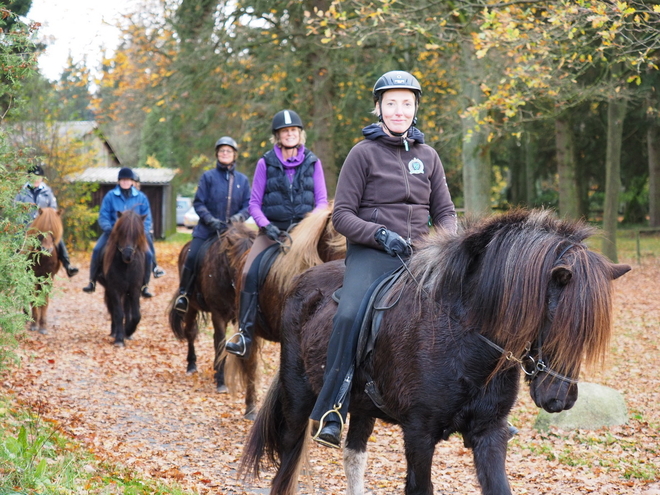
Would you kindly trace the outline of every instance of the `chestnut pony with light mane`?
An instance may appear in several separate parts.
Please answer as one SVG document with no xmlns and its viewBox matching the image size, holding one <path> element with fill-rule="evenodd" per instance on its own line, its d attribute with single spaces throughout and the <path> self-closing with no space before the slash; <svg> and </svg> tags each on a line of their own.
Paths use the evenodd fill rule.
<svg viewBox="0 0 660 495">
<path fill-rule="evenodd" d="M 37 330 L 42 334 L 46 334 L 48 322 L 47 316 L 49 303 L 48 289 L 45 285 L 52 285 L 52 279 L 55 273 L 60 269 L 61 263 L 58 256 L 57 247 L 63 235 L 63 225 L 58 211 L 52 208 L 39 208 L 37 216 L 31 224 L 28 230 L 28 236 L 37 236 L 40 241 L 40 247 L 30 253 L 33 263 L 32 268 L 35 275 L 39 280 L 34 287 L 37 294 L 42 293 L 44 297 L 44 304 L 32 306 L 32 321 L 29 326 L 31 331 Z"/>
</svg>

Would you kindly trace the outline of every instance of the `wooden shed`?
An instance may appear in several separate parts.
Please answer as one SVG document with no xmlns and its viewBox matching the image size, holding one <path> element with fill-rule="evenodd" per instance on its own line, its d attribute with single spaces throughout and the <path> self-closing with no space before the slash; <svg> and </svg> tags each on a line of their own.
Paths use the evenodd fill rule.
<svg viewBox="0 0 660 495">
<path fill-rule="evenodd" d="M 176 173 L 174 170 L 165 168 L 132 168 L 133 172 L 139 177 L 139 188 L 147 197 L 149 201 L 153 219 L 153 234 L 155 239 L 163 239 L 176 232 L 176 198 L 172 190 L 171 182 Z M 72 179 L 76 182 L 98 183 L 100 187 L 92 194 L 91 206 L 100 206 L 104 196 L 117 185 L 119 167 L 93 167 L 87 169 Z"/>
</svg>

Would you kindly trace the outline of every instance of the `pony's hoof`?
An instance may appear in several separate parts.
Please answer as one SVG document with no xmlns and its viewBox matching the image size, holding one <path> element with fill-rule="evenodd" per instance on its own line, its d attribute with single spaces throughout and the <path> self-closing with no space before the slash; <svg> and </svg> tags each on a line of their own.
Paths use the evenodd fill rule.
<svg viewBox="0 0 660 495">
<path fill-rule="evenodd" d="M 39 328 L 38 332 L 43 335 L 49 334 L 48 333 L 48 332 L 46 328 Z"/>
<path fill-rule="evenodd" d="M 112 344 L 116 347 L 120 347 L 123 348 L 125 347 L 125 343 L 122 341 L 117 341 Z"/>
<path fill-rule="evenodd" d="M 189 365 L 186 372 L 188 374 L 193 374 L 198 372 L 196 365 Z"/>
<path fill-rule="evenodd" d="M 244 418 L 248 420 L 253 421 L 256 419 L 256 409 L 252 408 L 254 409 L 252 409 L 244 414 Z"/>
<path fill-rule="evenodd" d="M 30 325 L 28 328 L 29 331 L 37 331 L 38 329 L 39 328 L 35 325 Z"/>
<path fill-rule="evenodd" d="M 216 392 L 221 394 L 225 394 L 229 392 L 229 390 L 227 386 L 223 384 L 224 385 L 218 385 L 216 388 Z"/>
</svg>

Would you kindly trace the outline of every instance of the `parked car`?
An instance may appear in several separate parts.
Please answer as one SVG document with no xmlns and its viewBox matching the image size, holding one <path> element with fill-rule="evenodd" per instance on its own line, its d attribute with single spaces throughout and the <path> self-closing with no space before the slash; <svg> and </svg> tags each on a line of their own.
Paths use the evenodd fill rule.
<svg viewBox="0 0 660 495">
<path fill-rule="evenodd" d="M 199 218 L 193 206 L 187 210 L 183 217 L 183 225 L 188 228 L 192 229 L 196 226 L 199 221 Z"/>
<path fill-rule="evenodd" d="M 187 211 L 192 207 L 192 202 L 191 198 L 178 196 L 177 198 L 176 211 L 176 221 L 177 225 L 184 225 L 184 216 Z"/>
</svg>

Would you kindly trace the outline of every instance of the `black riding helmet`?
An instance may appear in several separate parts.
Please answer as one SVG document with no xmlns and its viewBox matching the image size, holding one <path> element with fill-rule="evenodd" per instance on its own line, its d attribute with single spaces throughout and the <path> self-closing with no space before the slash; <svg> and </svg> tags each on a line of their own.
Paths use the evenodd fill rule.
<svg viewBox="0 0 660 495">
<path fill-rule="evenodd" d="M 45 172 L 44 169 L 43 164 L 35 164 L 28 169 L 28 174 L 30 174 L 38 176 L 45 176 Z"/>
<path fill-rule="evenodd" d="M 222 137 L 216 141 L 215 146 L 216 155 L 219 147 L 224 145 L 232 147 L 236 152 L 238 151 L 238 147 L 236 141 L 232 138 L 228 136 L 224 136 Z"/>
<path fill-rule="evenodd" d="M 410 73 L 403 71 L 391 71 L 382 75 L 376 82 L 373 88 L 373 93 L 374 103 L 380 102 L 383 93 L 388 90 L 393 89 L 408 89 L 414 92 L 418 103 L 421 97 L 422 91 L 421 86 L 417 79 Z"/>
<path fill-rule="evenodd" d="M 290 110 L 282 110 L 275 114 L 272 121 L 272 132 L 275 133 L 279 130 L 283 128 L 290 127 L 297 127 L 303 130 L 304 128 L 302 121 L 298 114 L 294 111 Z"/>
<path fill-rule="evenodd" d="M 129 179 L 134 180 L 134 174 L 131 168 L 126 167 L 119 169 L 118 176 L 118 180 L 125 179 Z"/>
<path fill-rule="evenodd" d="M 421 86 L 417 79 L 410 73 L 403 71 L 389 71 L 381 76 L 376 82 L 372 91 L 374 103 L 378 103 L 380 108 L 382 101 L 382 96 L 386 91 L 394 89 L 407 89 L 412 91 L 415 95 L 415 115 L 412 122 L 412 127 L 416 125 L 417 121 L 417 111 L 422 92 Z M 401 136 L 409 132 L 399 133 L 393 132 L 387 128 L 390 133 L 395 136 Z M 383 121 L 382 112 L 379 116 L 379 121 L 387 127 Z"/>
</svg>

